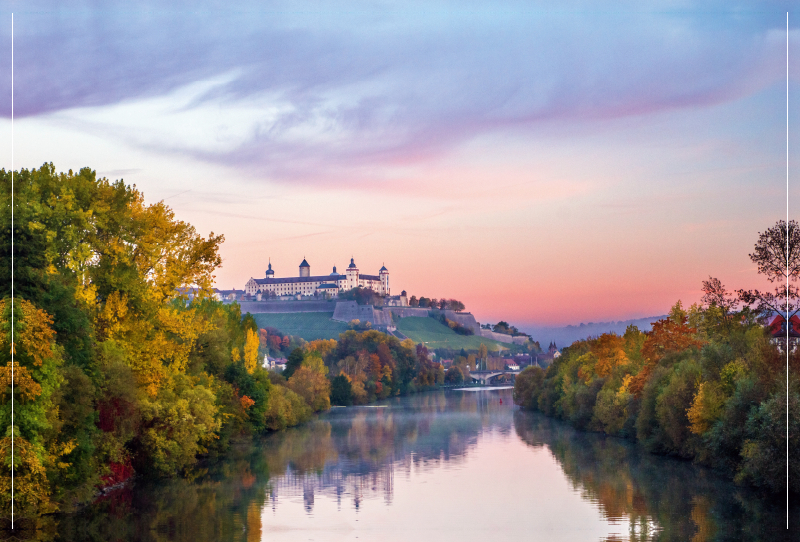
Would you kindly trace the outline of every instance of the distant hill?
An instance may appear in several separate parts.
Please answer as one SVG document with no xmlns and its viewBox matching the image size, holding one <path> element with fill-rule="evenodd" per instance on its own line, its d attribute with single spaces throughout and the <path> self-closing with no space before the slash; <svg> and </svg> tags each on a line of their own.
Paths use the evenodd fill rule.
<svg viewBox="0 0 800 542">
<path fill-rule="evenodd" d="M 542 348 L 546 349 L 548 344 L 553 340 L 559 348 L 567 346 L 578 340 L 613 332 L 622 335 L 630 324 L 635 325 L 642 331 L 649 331 L 653 322 L 668 317 L 663 315 L 623 321 L 602 322 L 596 323 L 592 322 L 560 327 L 529 327 L 522 330 L 530 334 L 533 340 L 538 341 Z"/>
</svg>

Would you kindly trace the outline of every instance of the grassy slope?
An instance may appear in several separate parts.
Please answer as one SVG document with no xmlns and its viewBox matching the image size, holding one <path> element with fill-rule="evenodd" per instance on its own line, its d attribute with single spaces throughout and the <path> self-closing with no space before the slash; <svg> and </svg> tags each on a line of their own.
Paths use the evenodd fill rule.
<svg viewBox="0 0 800 542">
<path fill-rule="evenodd" d="M 258 313 L 253 315 L 259 328 L 272 327 L 284 333 L 302 338 L 306 340 L 325 339 L 338 339 L 339 334 L 347 330 L 347 324 L 331 320 L 333 312 L 305 312 L 303 313 Z"/>
<path fill-rule="evenodd" d="M 429 317 L 407 317 L 399 319 L 396 329 L 416 342 L 423 342 L 429 348 L 477 349 L 482 342 L 491 351 L 507 347 L 496 341 L 473 335 L 460 335 L 438 321 Z"/>
</svg>

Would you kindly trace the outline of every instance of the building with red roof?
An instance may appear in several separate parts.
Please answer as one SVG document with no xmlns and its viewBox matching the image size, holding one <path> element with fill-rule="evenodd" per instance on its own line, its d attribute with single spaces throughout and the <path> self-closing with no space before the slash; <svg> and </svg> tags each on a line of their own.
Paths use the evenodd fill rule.
<svg viewBox="0 0 800 542">
<path fill-rule="evenodd" d="M 780 351 L 784 351 L 784 347 L 787 341 L 787 330 L 785 317 L 781 315 L 777 315 L 769 325 L 769 330 L 771 337 L 771 342 L 776 345 Z M 789 318 L 788 343 L 790 349 L 793 353 L 800 342 L 800 318 L 795 314 Z"/>
</svg>

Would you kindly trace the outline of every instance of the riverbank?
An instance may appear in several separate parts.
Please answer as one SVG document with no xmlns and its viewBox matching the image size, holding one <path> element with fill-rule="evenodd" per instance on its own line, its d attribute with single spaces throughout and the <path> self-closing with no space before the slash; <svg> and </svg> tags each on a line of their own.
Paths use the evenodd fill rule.
<svg viewBox="0 0 800 542">
<path fill-rule="evenodd" d="M 603 433 L 632 440 L 651 453 L 674 456 L 714 468 L 738 483 L 755 487 L 775 495 L 786 494 L 787 458 L 787 410 L 785 358 L 770 341 L 763 327 L 754 321 L 731 321 L 724 327 L 714 323 L 715 311 L 698 309 L 692 314 L 694 326 L 687 325 L 687 316 L 678 303 L 668 319 L 655 322 L 653 332 L 644 335 L 631 325 L 623 336 L 609 334 L 572 344 L 546 371 L 537 367 L 527 368 L 517 377 L 514 389 L 514 401 L 523 408 L 566 421 L 578 429 Z M 797 376 L 800 360 L 796 353 L 789 356 L 789 428 L 789 491 L 800 494 L 800 387 Z"/>
</svg>

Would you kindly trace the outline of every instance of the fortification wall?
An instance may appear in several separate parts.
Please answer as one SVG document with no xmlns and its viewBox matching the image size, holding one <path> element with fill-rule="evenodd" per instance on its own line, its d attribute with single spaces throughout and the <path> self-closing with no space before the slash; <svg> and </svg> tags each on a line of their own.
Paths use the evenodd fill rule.
<svg viewBox="0 0 800 542">
<path fill-rule="evenodd" d="M 427 317 L 429 311 L 425 308 L 403 307 L 384 307 L 382 311 L 389 312 L 398 317 Z"/>
<path fill-rule="evenodd" d="M 479 334 L 480 326 L 472 314 L 467 312 L 457 312 L 449 310 L 442 311 L 447 319 L 454 321 L 461 325 L 470 329 L 477 334 Z"/>
<path fill-rule="evenodd" d="M 381 310 L 373 310 L 373 316 L 374 320 L 372 322 L 374 327 L 381 326 L 394 328 L 394 325 L 392 313 Z"/>
<path fill-rule="evenodd" d="M 369 322 L 376 328 L 393 326 L 392 313 L 381 310 L 377 310 L 371 305 L 360 306 L 354 301 L 338 301 L 336 305 L 332 319 L 343 322 L 349 322 L 356 319 L 362 323 Z"/>
<path fill-rule="evenodd" d="M 509 344 L 516 344 L 521 345 L 528 341 L 528 336 L 519 336 L 515 337 L 508 335 L 494 332 L 486 329 L 482 329 L 471 313 L 457 312 L 445 309 L 444 313 L 446 318 L 455 321 L 461 325 L 470 328 L 477 335 L 497 341 Z"/>
<path fill-rule="evenodd" d="M 480 328 L 479 324 L 471 313 L 433 309 L 409 307 L 385 307 L 377 309 L 371 305 L 360 306 L 354 301 L 248 301 L 240 302 L 243 313 L 249 312 L 253 314 L 262 313 L 329 312 L 333 311 L 333 320 L 348 323 L 355 319 L 363 323 L 370 322 L 373 328 L 392 331 L 395 329 L 393 317 L 427 317 L 431 311 L 438 315 L 442 313 L 448 318 L 473 331 L 475 335 L 494 340 L 499 342 L 521 344 L 528 340 L 527 337 L 514 337 Z"/>
<path fill-rule="evenodd" d="M 242 313 L 284 313 L 307 312 L 330 312 L 334 311 L 335 301 L 244 301 L 239 303 L 242 309 Z"/>
</svg>

